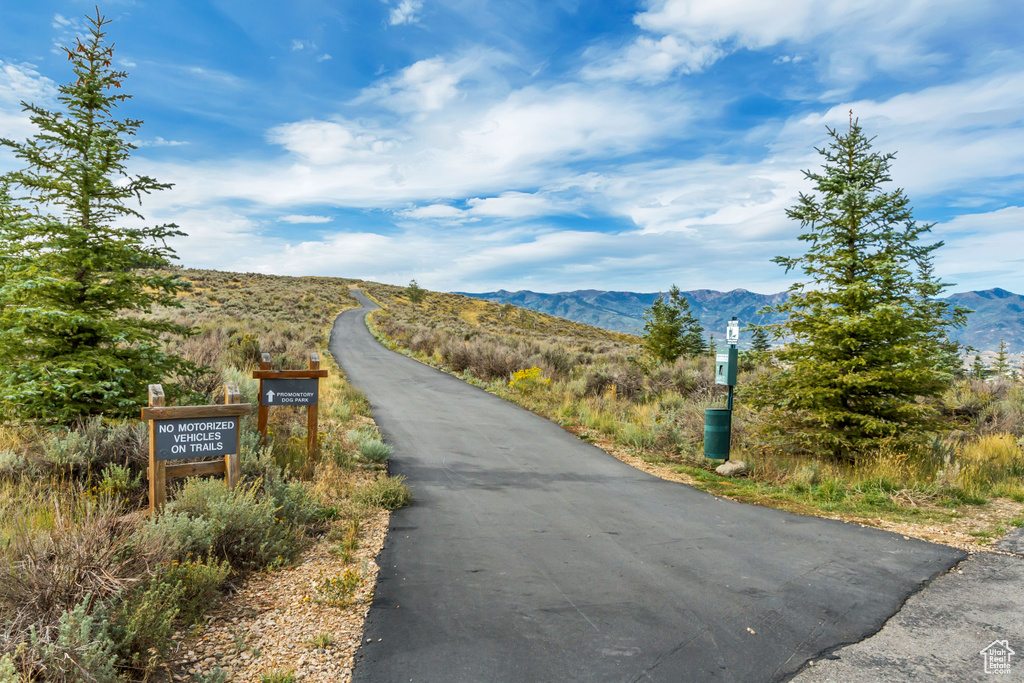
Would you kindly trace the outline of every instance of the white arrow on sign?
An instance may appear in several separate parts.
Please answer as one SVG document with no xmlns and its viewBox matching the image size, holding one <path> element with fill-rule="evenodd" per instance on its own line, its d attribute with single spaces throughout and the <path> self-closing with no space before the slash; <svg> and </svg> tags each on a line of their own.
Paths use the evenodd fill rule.
<svg viewBox="0 0 1024 683">
<path fill-rule="evenodd" d="M 274 402 L 273 401 L 274 393 L 272 390 L 268 390 L 267 395 L 267 399 L 268 403 Z"/>
</svg>

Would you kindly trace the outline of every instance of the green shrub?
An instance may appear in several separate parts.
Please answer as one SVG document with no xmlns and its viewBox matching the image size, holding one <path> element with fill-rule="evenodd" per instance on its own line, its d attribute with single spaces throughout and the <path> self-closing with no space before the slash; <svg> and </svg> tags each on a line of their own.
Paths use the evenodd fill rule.
<svg viewBox="0 0 1024 683">
<path fill-rule="evenodd" d="M 268 497 L 258 497 L 258 484 L 228 489 L 221 480 L 193 478 L 188 480 L 177 498 L 167 505 L 167 512 L 152 523 L 154 527 L 169 534 L 176 542 L 180 557 L 211 557 L 227 561 L 235 572 L 245 572 L 292 560 L 303 544 L 303 531 L 280 517 L 273 500 Z"/>
<path fill-rule="evenodd" d="M 15 667 L 13 655 L 6 654 L 0 657 L 0 683 L 21 683 L 21 678 Z"/>
<path fill-rule="evenodd" d="M 4 479 L 15 481 L 19 479 L 23 476 L 32 476 L 38 474 L 40 468 L 34 459 L 23 453 L 12 450 L 4 449 L 0 449 L 0 479 Z"/>
<path fill-rule="evenodd" d="M 42 452 L 39 465 L 45 472 L 84 478 L 89 473 L 98 471 L 113 463 L 122 465 L 139 474 L 148 466 L 147 431 L 145 424 L 137 420 L 106 420 L 99 416 L 76 423 L 73 427 L 57 429 L 42 441 Z"/>
<path fill-rule="evenodd" d="M 392 447 L 378 440 L 373 440 L 367 439 L 359 443 L 359 454 L 361 459 L 370 463 L 384 463 L 393 451 Z"/>
<path fill-rule="evenodd" d="M 72 475 L 76 470 L 80 471 L 89 468 L 96 456 L 95 442 L 90 439 L 81 431 L 75 430 L 61 431 L 50 436 L 43 444 L 43 461 L 49 470 L 65 471 L 68 475 Z"/>
<path fill-rule="evenodd" d="M 121 607 L 121 613 L 116 617 L 122 654 L 134 667 L 143 664 L 151 648 L 164 657 L 171 642 L 170 638 L 176 622 L 191 622 L 201 615 L 218 593 L 231 569 L 226 562 L 199 561 L 171 562 L 160 565 L 144 587 L 134 593 Z"/>
<path fill-rule="evenodd" d="M 304 527 L 322 521 L 325 517 L 326 511 L 309 492 L 303 482 L 279 480 L 269 484 L 265 482 L 264 489 L 277 511 L 277 517 L 299 527 Z"/>
<path fill-rule="evenodd" d="M 236 368 L 249 369 L 259 366 L 261 359 L 261 351 L 259 337 L 256 333 L 245 332 L 237 336 L 233 336 L 228 343 L 228 362 Z"/>
<path fill-rule="evenodd" d="M 240 403 L 253 405 L 255 406 L 259 404 L 259 380 L 253 379 L 248 372 L 239 369 L 235 367 L 226 367 L 221 373 L 225 382 L 229 382 L 234 384 L 239 388 L 240 396 Z M 254 430 L 250 430 L 254 433 L 259 433 Z"/>
<path fill-rule="evenodd" d="M 87 681 L 97 683 L 117 683 L 122 680 L 117 671 L 116 665 L 118 661 L 115 644 L 108 629 L 106 612 L 100 604 L 90 613 L 88 608 L 93 598 L 88 594 L 83 601 L 61 615 L 55 640 L 51 640 L 48 633 L 38 633 L 34 627 L 29 632 L 29 647 L 37 666 L 45 672 L 45 680 L 54 683 L 78 683 Z"/>
<path fill-rule="evenodd" d="M 639 450 L 647 449 L 654 445 L 655 440 L 655 436 L 651 429 L 642 424 L 635 422 L 623 423 L 617 433 L 616 440 L 621 444 L 626 445 Z"/>
<path fill-rule="evenodd" d="M 355 490 L 353 494 L 353 502 L 360 507 L 393 510 L 410 504 L 412 500 L 412 495 L 405 483 L 405 477 L 400 475 L 395 477 L 386 476 L 379 478 L 373 482 Z"/>
<path fill-rule="evenodd" d="M 816 489 L 813 489 L 813 495 L 818 499 L 827 503 L 836 503 L 844 499 L 847 493 L 842 481 L 830 478 L 823 481 Z"/>
<path fill-rule="evenodd" d="M 283 470 L 276 460 L 271 445 L 263 446 L 259 432 L 249 426 L 240 429 L 239 438 L 240 472 L 242 481 L 249 482 L 263 482 L 267 486 L 283 479 Z"/>
<path fill-rule="evenodd" d="M 124 496 L 130 491 L 139 486 L 142 477 L 141 473 L 133 477 L 128 467 L 113 463 L 108 463 L 104 469 L 99 487 L 100 492 L 105 495 L 116 496 Z"/>
<path fill-rule="evenodd" d="M 227 683 L 227 673 L 217 665 L 209 674 L 201 673 L 196 675 L 194 679 L 194 683 Z"/>
</svg>

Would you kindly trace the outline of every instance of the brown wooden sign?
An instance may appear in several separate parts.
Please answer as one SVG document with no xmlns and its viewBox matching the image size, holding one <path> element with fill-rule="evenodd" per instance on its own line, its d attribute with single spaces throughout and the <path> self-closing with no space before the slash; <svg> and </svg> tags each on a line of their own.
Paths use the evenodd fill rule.
<svg viewBox="0 0 1024 683">
<path fill-rule="evenodd" d="M 239 482 L 240 470 L 238 424 L 240 417 L 251 413 L 251 404 L 240 404 L 240 394 L 236 385 L 229 383 L 225 385 L 225 405 L 166 407 L 163 389 L 159 384 L 149 385 L 149 406 L 142 409 L 142 419 L 149 421 L 149 480 L 150 512 L 156 515 L 166 503 L 166 480 L 180 477 L 224 473 L 227 486 L 232 488 Z M 167 465 L 166 460 L 206 457 L 223 454 L 224 460 Z"/>
<path fill-rule="evenodd" d="M 305 406 L 307 410 L 307 455 L 312 461 L 317 456 L 318 410 L 319 379 L 328 376 L 328 371 L 320 369 L 319 355 L 315 352 L 310 354 L 309 370 L 272 370 L 270 354 L 265 352 L 261 356 L 260 370 L 253 370 L 253 379 L 260 379 L 258 419 L 258 429 L 265 444 L 267 440 L 267 430 L 270 406 Z"/>
</svg>

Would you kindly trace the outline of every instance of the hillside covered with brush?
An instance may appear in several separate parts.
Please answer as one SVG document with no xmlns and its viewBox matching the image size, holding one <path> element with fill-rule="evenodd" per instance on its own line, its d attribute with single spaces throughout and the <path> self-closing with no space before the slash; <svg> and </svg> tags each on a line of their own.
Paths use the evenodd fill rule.
<svg viewBox="0 0 1024 683">
<path fill-rule="evenodd" d="M 750 469 L 746 478 L 726 479 L 712 472 L 716 462 L 703 458 L 705 409 L 725 407 L 725 387 L 714 383 L 712 355 L 680 358 L 672 363 L 658 363 L 643 352 L 639 337 L 608 332 L 502 303 L 488 302 L 456 295 L 421 291 L 413 302 L 406 288 L 364 282 L 360 284 L 382 307 L 369 320 L 382 342 L 552 419 L 583 438 L 661 476 L 679 478 L 716 494 L 806 514 L 836 516 L 872 525 L 911 525 L 910 533 L 971 547 L 986 544 L 1010 524 L 1024 525 L 1024 388 L 1007 380 L 988 382 L 966 378 L 957 379 L 934 404 L 942 422 L 926 440 L 915 444 L 891 442 L 850 462 L 831 461 L 803 451 L 797 444 L 764 433 L 761 415 L 746 405 L 745 394 L 760 377 L 779 370 L 770 355 L 741 351 L 732 428 L 732 458 L 745 461 Z M 986 511 L 991 500 L 1002 512 L 995 523 Z"/>
<path fill-rule="evenodd" d="M 644 313 L 660 294 L 656 292 L 645 293 L 595 290 L 581 290 L 553 293 L 542 293 L 525 290 L 513 291 L 500 290 L 493 292 L 463 294 L 501 304 L 505 303 L 569 319 L 605 329 L 629 333 L 641 333 L 644 325 Z M 1003 339 L 1012 353 L 1024 352 L 1024 297 L 1000 288 L 959 293 L 946 296 L 943 300 L 972 310 L 963 329 L 949 331 L 953 340 L 981 351 L 996 350 Z M 741 289 L 722 291 L 701 289 L 682 292 L 693 312 L 707 333 L 722 338 L 728 320 L 735 316 L 739 318 L 741 325 L 777 323 L 781 318 L 777 313 L 760 314 L 763 307 L 777 304 L 786 299 L 787 293 L 760 294 Z"/>
</svg>

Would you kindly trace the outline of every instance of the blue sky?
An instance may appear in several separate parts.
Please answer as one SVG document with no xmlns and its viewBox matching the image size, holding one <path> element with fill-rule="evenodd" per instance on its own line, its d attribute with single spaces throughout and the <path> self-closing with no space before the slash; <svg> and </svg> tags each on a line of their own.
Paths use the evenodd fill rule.
<svg viewBox="0 0 1024 683">
<path fill-rule="evenodd" d="M 122 114 L 145 120 L 130 170 L 176 186 L 146 199 L 141 210 L 150 222 L 177 222 L 190 236 L 173 243 L 183 265 L 239 271 L 355 277 L 440 290 L 485 291 L 501 288 L 558 291 L 586 288 L 643 291 L 707 288 L 780 292 L 794 280 L 770 259 L 802 252 L 798 226 L 784 215 L 800 191 L 811 190 L 801 170 L 818 167 L 827 126 L 846 126 L 850 108 L 881 151 L 896 151 L 892 185 L 905 188 L 920 222 L 936 222 L 937 273 L 958 291 L 1000 287 L 1024 293 L 1024 5 L 1003 0 L 816 1 L 656 0 L 645 2 L 390 0 L 270 2 L 266 0 L 119 0 L 102 4 L 131 99 Z M 94 3 L 68 0 L 0 0 L 0 136 L 23 139 L 32 133 L 18 102 L 55 105 L 55 88 L 71 75 L 58 46 L 70 44 Z M 14 158 L 1 152 L 0 171 L 17 167 Z"/>
</svg>

